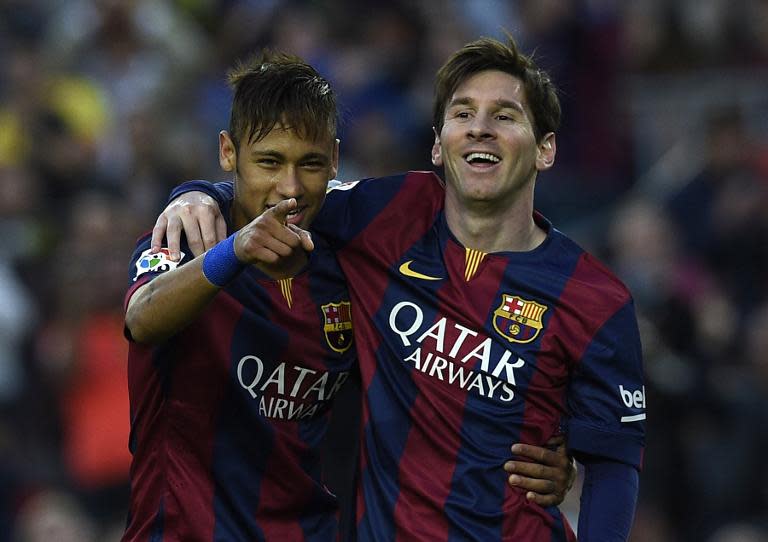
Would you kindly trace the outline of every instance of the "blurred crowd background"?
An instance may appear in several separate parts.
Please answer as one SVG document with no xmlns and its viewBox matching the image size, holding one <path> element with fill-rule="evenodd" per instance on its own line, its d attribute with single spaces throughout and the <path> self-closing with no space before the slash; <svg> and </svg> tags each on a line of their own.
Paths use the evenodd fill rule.
<svg viewBox="0 0 768 542">
<path fill-rule="evenodd" d="M 127 285 L 127 264 L 137 236 L 151 228 L 171 186 L 190 178 L 224 179 L 217 162 L 217 132 L 228 125 L 230 95 L 223 76 L 235 60 L 264 45 L 295 52 L 313 64 L 335 84 L 343 110 L 340 180 L 430 168 L 432 78 L 451 51 L 482 35 L 501 37 L 505 28 L 550 71 L 560 88 L 564 114 L 555 168 L 539 178 L 538 207 L 561 229 L 606 261 L 633 290 L 639 313 L 647 370 L 648 440 L 633 542 L 754 542 L 768 540 L 768 61 L 768 3 L 764 0 L 314 0 L 0 0 L 0 542 L 118 541 L 126 515 L 129 422 L 125 370 L 127 346 L 122 334 L 122 297 Z M 569 497 L 565 507 L 574 518 L 578 501 Z"/>
</svg>

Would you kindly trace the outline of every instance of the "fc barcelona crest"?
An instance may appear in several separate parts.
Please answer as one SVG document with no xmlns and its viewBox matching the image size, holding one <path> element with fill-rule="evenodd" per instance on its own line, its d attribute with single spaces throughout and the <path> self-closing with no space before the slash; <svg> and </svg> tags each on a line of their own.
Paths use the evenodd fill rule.
<svg viewBox="0 0 768 542">
<path fill-rule="evenodd" d="M 343 301 L 339 303 L 330 303 L 322 306 L 325 321 L 324 326 L 324 330 L 327 343 L 333 350 L 339 353 L 344 353 L 351 345 L 353 340 L 353 336 L 351 314 L 351 304 L 347 301 Z"/>
<path fill-rule="evenodd" d="M 497 332 L 510 341 L 518 343 L 527 343 L 532 341 L 537 337 L 543 326 L 543 315 L 547 307 L 534 301 L 527 300 L 507 294 L 503 294 L 501 304 L 494 312 L 493 325 Z"/>
</svg>

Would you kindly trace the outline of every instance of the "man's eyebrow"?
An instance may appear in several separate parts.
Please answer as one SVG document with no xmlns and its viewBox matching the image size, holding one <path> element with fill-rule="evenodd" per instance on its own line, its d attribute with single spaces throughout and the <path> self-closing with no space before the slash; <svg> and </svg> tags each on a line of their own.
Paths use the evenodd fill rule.
<svg viewBox="0 0 768 542">
<path fill-rule="evenodd" d="M 456 97 L 451 100 L 448 104 L 448 108 L 459 105 L 474 105 L 474 100 L 469 97 Z"/>
<path fill-rule="evenodd" d="M 263 158 L 267 157 L 276 159 L 280 161 L 283 161 L 287 159 L 286 155 L 280 151 L 269 149 L 265 149 L 261 150 L 254 150 L 251 154 L 252 157 L 259 157 Z M 299 160 L 303 161 L 316 160 L 324 162 L 328 162 L 330 159 L 326 154 L 318 152 L 310 152 L 301 156 Z"/>
<path fill-rule="evenodd" d="M 267 149 L 263 149 L 261 150 L 255 150 L 251 152 L 251 156 L 266 157 L 271 157 L 280 159 L 284 159 L 285 155 L 279 151 Z"/>
<path fill-rule="evenodd" d="M 329 161 L 329 157 L 326 154 L 317 152 L 311 152 L 302 156 L 302 160 L 317 160 L 325 162 Z"/>
<path fill-rule="evenodd" d="M 525 113 L 523 106 L 519 102 L 505 99 L 498 99 L 494 102 L 501 108 L 506 108 L 515 110 L 521 113 Z"/>
<path fill-rule="evenodd" d="M 521 113 L 525 112 L 523 106 L 519 102 L 506 99 L 500 98 L 494 101 L 495 105 L 500 108 L 506 108 L 515 110 Z M 453 99 L 449 102 L 448 107 L 449 108 L 456 106 L 469 105 L 474 105 L 476 101 L 472 98 L 467 96 L 461 96 Z"/>
</svg>

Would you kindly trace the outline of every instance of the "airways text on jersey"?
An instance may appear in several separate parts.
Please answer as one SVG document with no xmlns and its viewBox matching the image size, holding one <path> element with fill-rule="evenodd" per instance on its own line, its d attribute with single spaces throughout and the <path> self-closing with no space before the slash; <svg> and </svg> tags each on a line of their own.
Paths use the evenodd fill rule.
<svg viewBox="0 0 768 542">
<path fill-rule="evenodd" d="M 237 377 L 240 384 L 250 395 L 253 400 L 258 401 L 258 410 L 260 415 L 268 418 L 292 420 L 311 418 L 329 401 L 334 397 L 349 376 L 349 371 L 334 373 L 316 370 L 296 364 L 281 362 L 269 370 L 259 357 L 254 355 L 245 355 L 237 363 Z"/>
<path fill-rule="evenodd" d="M 438 318 L 431 325 L 425 323 L 424 312 L 418 304 L 410 301 L 399 301 L 389 311 L 389 328 L 397 337 L 396 341 L 402 348 L 402 360 L 424 374 L 484 397 L 510 403 L 515 398 L 516 371 L 523 370 L 526 364 L 525 359 L 501 346 L 500 342 L 482 333 L 469 328 L 444 316 Z"/>
</svg>

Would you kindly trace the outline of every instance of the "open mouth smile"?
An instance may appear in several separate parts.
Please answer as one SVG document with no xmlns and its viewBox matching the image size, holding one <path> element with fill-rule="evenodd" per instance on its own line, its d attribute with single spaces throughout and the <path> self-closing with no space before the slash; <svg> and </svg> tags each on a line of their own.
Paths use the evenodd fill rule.
<svg viewBox="0 0 768 542">
<path fill-rule="evenodd" d="M 494 154 L 487 152 L 478 152 L 474 151 L 467 154 L 464 158 L 465 162 L 474 167 L 485 168 L 490 168 L 501 162 L 501 158 Z"/>
</svg>

